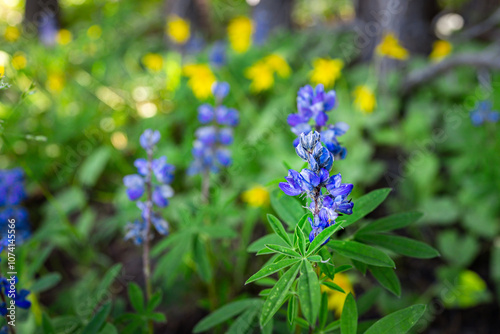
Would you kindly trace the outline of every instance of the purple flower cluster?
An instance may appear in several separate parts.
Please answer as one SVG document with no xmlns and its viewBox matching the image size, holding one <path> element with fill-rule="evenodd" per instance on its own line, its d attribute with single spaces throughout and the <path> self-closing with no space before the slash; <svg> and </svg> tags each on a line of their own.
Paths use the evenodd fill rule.
<svg viewBox="0 0 500 334">
<path fill-rule="evenodd" d="M 231 152 L 227 148 L 233 141 L 233 129 L 239 122 L 239 114 L 237 110 L 222 105 L 223 99 L 228 95 L 230 88 L 229 84 L 225 82 L 213 84 L 212 90 L 216 101 L 215 107 L 208 104 L 201 105 L 198 109 L 198 119 L 204 126 L 198 128 L 195 134 L 196 138 L 194 142 L 192 152 L 194 159 L 188 170 L 188 175 L 203 174 L 211 172 L 217 173 L 221 167 L 228 167 L 231 163 Z"/>
<path fill-rule="evenodd" d="M 320 135 L 317 131 L 312 131 L 307 134 L 301 133 L 299 141 L 296 150 L 297 155 L 309 164 L 309 168 L 303 169 L 300 173 L 294 170 L 290 169 L 285 182 L 280 183 L 279 186 L 288 196 L 306 195 L 312 201 L 308 207 L 313 215 L 313 219 L 309 218 L 312 229 L 309 238 L 311 242 L 323 229 L 334 224 L 339 214 L 352 214 L 353 204 L 348 198 L 353 188 L 353 184 L 341 184 L 341 174 L 329 175 L 334 159 L 333 154 L 325 147 L 321 144 Z M 322 190 L 326 187 L 326 193 Z"/>
<path fill-rule="evenodd" d="M 6 247 L 9 245 L 8 222 L 14 219 L 16 232 L 15 237 L 16 246 L 22 244 L 31 234 L 31 232 L 28 220 L 28 211 L 20 205 L 26 197 L 26 193 L 24 187 L 24 171 L 18 167 L 10 170 L 0 170 L 0 227 L 0 247 Z"/>
<path fill-rule="evenodd" d="M 155 146 L 160 139 L 160 132 L 147 129 L 140 137 L 140 143 L 147 153 L 147 159 L 140 158 L 135 161 L 134 165 L 139 173 L 125 176 L 123 180 L 126 190 L 128 196 L 131 201 L 137 201 L 137 206 L 142 212 L 141 219 L 137 220 L 133 223 L 127 224 L 126 228 L 127 232 L 125 238 L 126 240 L 131 239 L 138 245 L 142 244 L 147 237 L 148 225 L 150 222 L 160 234 L 164 235 L 168 233 L 168 223 L 162 218 L 160 214 L 154 211 L 154 207 L 163 208 L 169 204 L 169 198 L 173 196 L 174 192 L 170 185 L 173 180 L 175 167 L 167 163 L 167 158 L 163 156 L 157 159 L 153 159 L 153 153 Z M 146 201 L 140 201 L 140 200 L 146 193 Z M 152 181 L 154 175 L 156 182 Z"/>
<path fill-rule="evenodd" d="M 345 148 L 341 146 L 337 138 L 345 133 L 349 127 L 346 123 L 339 122 L 334 125 L 327 125 L 328 117 L 327 113 L 336 107 L 336 94 L 334 90 L 325 92 L 323 84 L 318 84 L 314 89 L 309 85 L 300 88 L 297 97 L 297 105 L 298 113 L 289 115 L 287 120 L 292 130 L 298 137 L 294 142 L 294 146 L 298 146 L 300 134 L 306 134 L 314 130 L 321 134 L 321 140 L 328 150 L 333 154 L 336 159 L 344 159 L 347 152 Z"/>
<path fill-rule="evenodd" d="M 500 119 L 500 112 L 492 110 L 492 103 L 489 101 L 482 101 L 477 103 L 474 109 L 470 113 L 471 122 L 475 126 L 480 126 L 486 122 L 497 123 Z"/>
</svg>

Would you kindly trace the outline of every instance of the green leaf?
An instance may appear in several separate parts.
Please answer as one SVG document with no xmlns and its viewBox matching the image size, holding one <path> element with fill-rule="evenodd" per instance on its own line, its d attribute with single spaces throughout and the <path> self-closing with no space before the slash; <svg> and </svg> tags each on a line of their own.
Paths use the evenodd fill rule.
<svg viewBox="0 0 500 334">
<path fill-rule="evenodd" d="M 86 158 L 79 169 L 77 176 L 82 185 L 89 186 L 94 186 L 102 173 L 109 159 L 111 154 L 111 149 L 107 146 L 101 146 L 94 151 L 90 156 Z"/>
<path fill-rule="evenodd" d="M 100 330 L 98 334 L 118 334 L 118 331 L 115 326 L 110 323 L 105 323 L 103 328 Z"/>
<path fill-rule="evenodd" d="M 147 312 L 153 312 L 157 306 L 161 303 L 162 297 L 162 293 L 161 291 L 157 291 L 159 292 L 154 293 L 151 298 L 147 306 Z"/>
<path fill-rule="evenodd" d="M 202 280 L 206 283 L 211 282 L 213 274 L 212 272 L 212 268 L 209 261 L 207 249 L 204 241 L 199 237 L 194 241 L 194 261 L 196 265 L 197 270 Z"/>
<path fill-rule="evenodd" d="M 324 285 L 333 290 L 335 290 L 345 294 L 346 293 L 340 286 L 333 282 L 327 281 L 325 281 L 320 284 Z"/>
<path fill-rule="evenodd" d="M 156 312 L 148 315 L 148 319 L 150 319 L 154 321 L 155 322 L 165 322 L 166 320 L 166 318 L 164 314 L 157 312 Z"/>
<path fill-rule="evenodd" d="M 374 266 L 370 266 L 370 270 L 373 275 L 380 284 L 389 291 L 399 297 L 401 294 L 401 287 L 399 279 L 395 272 L 392 268 L 378 267 Z"/>
<path fill-rule="evenodd" d="M 352 266 L 350 265 L 342 265 L 340 266 L 335 268 L 335 274 L 347 271 L 348 270 L 352 269 Z"/>
<path fill-rule="evenodd" d="M 272 191 L 270 198 L 272 207 L 278 215 L 289 227 L 294 228 L 297 223 L 301 218 L 304 214 L 304 209 L 299 201 L 293 197 L 285 194 L 280 190 Z"/>
<path fill-rule="evenodd" d="M 334 225 L 332 225 L 325 229 L 318 235 L 316 236 L 309 246 L 306 256 L 309 256 L 314 254 L 331 236 L 338 228 L 338 226 Z"/>
<path fill-rule="evenodd" d="M 93 334 L 98 333 L 100 329 L 103 325 L 106 319 L 110 312 L 111 308 L 111 302 L 108 302 L 102 306 L 92 319 L 83 330 L 80 334 Z"/>
<path fill-rule="evenodd" d="M 424 215 L 419 212 L 407 212 L 405 213 L 401 213 L 382 218 L 364 226 L 357 231 L 356 234 L 361 234 L 377 232 L 385 232 L 394 230 L 402 228 L 407 226 L 413 223 L 419 219 Z"/>
<path fill-rule="evenodd" d="M 307 259 L 312 262 L 320 262 L 322 261 L 322 257 L 319 255 L 311 255 L 313 256 L 309 256 Z"/>
<path fill-rule="evenodd" d="M 266 245 L 266 247 L 274 252 L 275 252 L 290 256 L 291 257 L 301 258 L 301 255 L 295 251 L 289 248 L 277 245 Z"/>
<path fill-rule="evenodd" d="M 38 293 L 49 290 L 50 289 L 57 285 L 61 279 L 61 274 L 57 273 L 49 273 L 34 282 L 29 290 L 33 293 Z"/>
<path fill-rule="evenodd" d="M 143 294 L 141 289 L 136 283 L 132 282 L 131 282 L 128 287 L 128 295 L 131 303 L 133 307 L 137 312 L 142 313 L 144 310 L 144 299 Z"/>
<path fill-rule="evenodd" d="M 393 260 L 385 253 L 373 247 L 360 243 L 353 241 L 349 241 L 331 240 L 328 244 L 332 249 L 342 255 L 347 257 L 370 265 L 386 267 L 390 267 L 394 268 L 395 264 Z"/>
<path fill-rule="evenodd" d="M 319 328 L 324 328 L 326 324 L 326 322 L 328 318 L 328 294 L 326 293 L 322 293 L 321 300 L 321 304 L 319 314 Z"/>
<path fill-rule="evenodd" d="M 309 324 L 314 325 L 319 312 L 319 309 L 321 301 L 321 295 L 319 282 L 318 277 L 311 264 L 307 261 L 303 261 L 300 270 L 300 277 L 298 281 L 298 295 L 300 302 L 302 312 L 306 319 L 308 320 Z"/>
<path fill-rule="evenodd" d="M 254 322 L 254 318 L 256 318 L 258 314 L 259 309 L 254 307 L 253 308 L 249 308 L 242 313 L 231 325 L 225 334 L 234 334 L 247 333 L 251 327 Z"/>
<path fill-rule="evenodd" d="M 292 325 L 292 324 L 294 320 L 297 316 L 298 312 L 298 301 L 296 296 L 294 295 L 292 295 L 288 302 L 287 313 L 287 319 L 289 324 Z"/>
<path fill-rule="evenodd" d="M 341 316 L 340 321 L 341 334 L 356 334 L 357 332 L 358 313 L 357 310 L 356 303 L 352 294 L 350 292 L 346 298 L 343 308 Z"/>
<path fill-rule="evenodd" d="M 328 333 L 328 332 L 332 332 L 340 328 L 340 320 L 337 320 L 327 325 L 323 330 L 323 332 Z"/>
<path fill-rule="evenodd" d="M 292 247 L 293 247 L 289 237 L 280 221 L 274 216 L 268 213 L 267 217 L 270 224 L 274 232 L 288 245 Z"/>
<path fill-rule="evenodd" d="M 311 213 L 308 212 L 302 216 L 297 224 L 298 227 L 304 231 L 307 226 L 309 216 L 310 217 L 311 217 Z"/>
<path fill-rule="evenodd" d="M 278 310 L 281 306 L 286 297 L 289 290 L 296 277 L 300 267 L 300 263 L 296 263 L 280 278 L 276 284 L 271 290 L 264 304 L 260 318 L 261 327 L 264 327 L 270 320 Z"/>
<path fill-rule="evenodd" d="M 225 305 L 207 316 L 200 321 L 193 329 L 193 333 L 198 333 L 206 331 L 216 326 L 241 313 L 248 308 L 257 304 L 261 303 L 261 299 L 245 299 L 241 300 L 235 301 Z"/>
<path fill-rule="evenodd" d="M 249 278 L 245 283 L 246 284 L 247 284 L 268 276 L 276 272 L 294 264 L 302 260 L 298 259 L 284 259 L 282 260 L 271 264 L 262 268 L 256 273 Z"/>
<path fill-rule="evenodd" d="M 269 234 L 251 243 L 247 249 L 247 251 L 251 253 L 255 253 L 264 248 L 266 244 L 273 244 L 277 245 L 284 246 L 286 247 L 287 245 L 278 235 L 274 234 Z M 294 238 L 292 234 L 288 234 L 289 239 L 290 238 Z"/>
<path fill-rule="evenodd" d="M 362 262 L 356 261 L 358 260 L 351 259 L 351 261 L 355 268 L 360 271 L 363 275 L 366 275 L 366 272 L 368 268 L 368 265 Z"/>
<path fill-rule="evenodd" d="M 404 309 L 395 312 L 390 314 L 379 320 L 369 328 L 364 334 L 396 333 L 401 334 L 407 333 L 417 322 L 424 313 L 426 306 L 421 304 L 419 305 L 414 305 Z"/>
<path fill-rule="evenodd" d="M 52 324 L 50 319 L 45 312 L 42 315 L 42 325 L 43 333 L 46 334 L 56 334 L 55 330 Z"/>
<path fill-rule="evenodd" d="M 297 225 L 295 229 L 295 230 L 294 236 L 297 236 L 297 245 L 299 250 L 302 255 L 305 255 L 306 253 L 306 239 L 304 234 L 301 228 Z"/>
<path fill-rule="evenodd" d="M 385 234 L 364 234 L 356 236 L 356 239 L 365 242 L 373 244 L 403 255 L 416 258 L 432 258 L 440 255 L 438 251 L 432 247 L 422 242 L 412 239 L 404 237 Z"/>
<path fill-rule="evenodd" d="M 183 260 L 184 255 L 188 252 L 191 247 L 192 242 L 192 238 L 188 236 L 181 239 L 167 252 L 161 256 L 154 271 L 153 278 L 158 281 L 161 278 L 165 278 L 167 281 L 167 285 L 172 284 L 176 276 L 176 272 L 181 264 Z"/>
<path fill-rule="evenodd" d="M 390 188 L 384 188 L 375 190 L 365 195 L 354 201 L 353 214 L 342 217 L 346 220 L 341 224 L 343 228 L 344 227 L 351 225 L 371 212 L 381 204 L 387 197 L 391 190 Z"/>
</svg>

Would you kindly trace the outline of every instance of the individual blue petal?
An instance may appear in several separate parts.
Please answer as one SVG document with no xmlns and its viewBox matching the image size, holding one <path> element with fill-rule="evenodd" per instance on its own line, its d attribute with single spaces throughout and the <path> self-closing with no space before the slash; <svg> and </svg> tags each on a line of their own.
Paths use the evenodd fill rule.
<svg viewBox="0 0 500 334">
<path fill-rule="evenodd" d="M 142 245 L 143 243 L 146 238 L 146 225 L 145 221 L 137 220 L 133 223 L 128 223 L 125 227 L 125 231 L 126 231 L 125 235 L 124 240 L 131 240 L 137 245 Z"/>
<path fill-rule="evenodd" d="M 332 90 L 328 92 L 327 92 L 324 98 L 324 111 L 326 112 L 332 110 L 336 105 L 336 92 Z"/>
<path fill-rule="evenodd" d="M 303 181 L 302 177 L 297 171 L 290 169 L 288 173 L 288 176 L 286 177 L 285 178 L 287 182 L 281 182 L 279 185 L 280 189 L 288 195 L 291 196 L 295 196 L 303 193 L 304 192 L 303 187 Z"/>
<path fill-rule="evenodd" d="M 226 46 L 225 42 L 221 41 L 216 41 L 218 42 L 215 42 L 211 49 L 209 56 L 209 60 L 210 62 L 213 67 L 218 68 L 224 66 L 226 63 Z"/>
<path fill-rule="evenodd" d="M 31 302 L 25 299 L 30 293 L 30 291 L 23 289 L 20 292 L 16 291 L 15 296 L 15 304 L 16 306 L 21 308 L 26 309 L 30 308 L 31 304 Z"/>
<path fill-rule="evenodd" d="M 134 174 L 132 175 L 128 175 L 123 178 L 124 185 L 128 188 L 127 189 L 126 191 L 128 196 L 130 200 L 134 201 L 138 199 L 143 195 L 144 191 L 144 180 L 140 175 Z"/>
<path fill-rule="evenodd" d="M 318 112 L 315 119 L 317 127 L 318 126 L 325 126 L 327 121 L 328 121 L 328 117 L 325 112 L 319 111 L 321 112 Z"/>
<path fill-rule="evenodd" d="M 216 156 L 217 160 L 222 166 L 227 167 L 231 164 L 232 160 L 231 159 L 231 154 L 229 150 L 227 149 L 218 148 L 216 152 Z"/>
<path fill-rule="evenodd" d="M 238 111 L 232 108 L 228 108 L 224 106 L 218 106 L 215 111 L 217 123 L 221 125 L 234 126 L 238 125 L 239 121 L 239 116 Z"/>
<path fill-rule="evenodd" d="M 168 185 L 162 185 L 154 188 L 152 196 L 153 201 L 157 206 L 162 208 L 167 206 L 169 202 L 168 199 L 172 197 L 174 193 L 172 188 Z"/>
<path fill-rule="evenodd" d="M 159 234 L 164 235 L 168 234 L 169 230 L 169 226 L 167 221 L 162 218 L 159 214 L 155 213 L 152 216 L 151 222 Z"/>
<path fill-rule="evenodd" d="M 219 142 L 224 145 L 230 145 L 233 141 L 233 129 L 231 128 L 224 128 L 220 130 L 219 135 Z"/>
<path fill-rule="evenodd" d="M 211 146 L 216 143 L 217 135 L 217 131 L 215 127 L 213 126 L 205 126 L 207 127 L 202 127 L 196 130 L 195 134 L 199 141 L 200 141 L 205 145 Z"/>
<path fill-rule="evenodd" d="M 228 94 L 230 90 L 230 85 L 226 82 L 215 82 L 212 86 L 212 92 L 215 97 L 218 101 L 222 101 Z"/>
<path fill-rule="evenodd" d="M 140 137 L 140 143 L 142 147 L 146 150 L 152 150 L 156 144 L 157 144 L 161 137 L 159 131 L 154 131 L 150 129 L 148 129 L 144 131 L 144 132 Z"/>
<path fill-rule="evenodd" d="M 307 121 L 307 120 L 299 114 L 291 114 L 287 117 L 287 121 L 290 126 L 294 127 L 300 124 L 308 122 Z"/>
<path fill-rule="evenodd" d="M 200 123 L 205 124 L 211 122 L 214 118 L 214 110 L 212 106 L 208 104 L 203 104 L 198 107 L 198 119 Z"/>
<path fill-rule="evenodd" d="M 316 173 L 311 170 L 307 169 L 303 169 L 300 174 L 302 176 L 303 182 L 303 190 L 310 191 L 314 190 L 320 183 L 320 178 Z"/>
<path fill-rule="evenodd" d="M 148 173 L 148 162 L 146 159 L 140 158 L 135 160 L 134 165 L 137 169 L 139 174 L 143 176 L 146 176 Z"/>
<path fill-rule="evenodd" d="M 166 163 L 167 159 L 165 156 L 160 157 L 160 158 L 153 160 L 152 164 L 152 168 L 157 180 L 161 183 L 164 184 L 169 184 L 173 181 L 175 168 L 173 165 L 169 164 Z"/>
</svg>

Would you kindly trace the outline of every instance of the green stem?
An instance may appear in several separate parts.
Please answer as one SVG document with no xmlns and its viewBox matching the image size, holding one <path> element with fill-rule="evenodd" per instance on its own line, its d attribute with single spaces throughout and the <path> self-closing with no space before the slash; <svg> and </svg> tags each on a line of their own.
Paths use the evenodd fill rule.
<svg viewBox="0 0 500 334">
<path fill-rule="evenodd" d="M 149 239 L 151 223 L 152 207 L 152 186 L 151 182 L 152 176 L 152 152 L 148 149 L 148 174 L 146 182 L 147 194 L 147 207 L 148 213 L 146 216 L 146 227 L 145 238 L 143 248 L 143 270 L 145 282 L 146 290 L 146 306 L 149 302 L 152 294 L 152 288 L 150 275 L 151 271 L 150 266 L 150 248 Z M 150 334 L 153 334 L 153 324 L 152 320 L 148 320 L 148 329 Z"/>
</svg>

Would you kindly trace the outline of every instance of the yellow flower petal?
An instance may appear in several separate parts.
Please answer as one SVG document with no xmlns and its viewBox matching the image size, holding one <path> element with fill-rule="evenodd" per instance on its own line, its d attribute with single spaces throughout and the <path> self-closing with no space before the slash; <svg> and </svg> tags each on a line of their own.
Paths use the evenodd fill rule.
<svg viewBox="0 0 500 334">
<path fill-rule="evenodd" d="M 142 61 L 145 66 L 152 71 L 156 72 L 161 70 L 163 66 L 163 59 L 161 55 L 154 53 L 147 53 L 142 59 Z"/>
<path fill-rule="evenodd" d="M 251 40 L 253 32 L 253 26 L 252 22 L 249 18 L 242 16 L 233 19 L 230 22 L 227 29 L 228 37 L 231 47 L 234 51 L 238 53 L 242 53 L 246 52 L 249 48 L 251 44 Z"/>
<path fill-rule="evenodd" d="M 12 42 L 16 41 L 20 36 L 20 31 L 17 27 L 11 26 L 7 26 L 4 33 L 4 37 L 7 41 Z"/>
<path fill-rule="evenodd" d="M 185 44 L 189 39 L 191 35 L 190 28 L 190 22 L 181 18 L 177 16 L 171 16 L 167 23 L 167 34 L 172 41 L 178 44 Z"/>
<path fill-rule="evenodd" d="M 188 85 L 191 89 L 196 97 L 201 100 L 204 100 L 212 95 L 212 85 L 216 80 L 215 76 L 207 64 L 192 64 L 183 66 L 183 71 L 184 75 L 188 77 Z"/>
<path fill-rule="evenodd" d="M 291 72 L 291 70 L 288 64 L 284 58 L 277 54 L 271 54 L 264 59 L 265 63 L 269 66 L 269 68 L 277 73 L 280 77 L 285 78 L 289 77 Z"/>
<path fill-rule="evenodd" d="M 60 29 L 56 37 L 56 39 L 57 43 L 61 45 L 65 45 L 69 44 L 72 40 L 72 34 L 69 30 L 65 29 Z"/>
<path fill-rule="evenodd" d="M 345 292 L 345 294 L 335 290 L 333 290 L 321 284 L 321 291 L 327 293 L 328 297 L 328 310 L 334 310 L 338 318 L 341 315 L 346 297 L 351 292 L 354 296 L 354 291 L 353 286 L 349 278 L 346 274 L 342 273 L 337 273 L 334 277 L 333 283 L 334 283 L 341 287 Z"/>
<path fill-rule="evenodd" d="M 27 64 L 27 60 L 23 52 L 16 52 L 13 57 L 12 60 L 12 67 L 13 65 L 14 69 L 19 70 L 25 68 Z"/>
<path fill-rule="evenodd" d="M 341 71 L 344 65 L 343 61 L 339 59 L 332 59 L 318 58 L 313 61 L 313 69 L 310 73 L 310 79 L 313 84 L 322 84 L 326 87 L 332 87 L 336 81 L 341 75 Z"/>
<path fill-rule="evenodd" d="M 248 190 L 243 193 L 242 197 L 243 201 L 249 204 L 250 206 L 255 207 L 260 207 L 267 206 L 269 203 L 270 195 L 269 197 L 269 192 L 265 187 L 258 185 L 257 185 Z"/>
<path fill-rule="evenodd" d="M 48 90 L 53 92 L 56 93 L 60 92 L 64 88 L 65 82 L 64 76 L 60 73 L 52 73 L 50 74 L 49 74 L 47 82 L 46 81 L 46 86 Z"/>
<path fill-rule="evenodd" d="M 371 113 L 376 108 L 377 104 L 375 95 L 373 91 L 367 86 L 361 85 L 363 86 L 357 86 L 353 92 L 354 101 L 354 105 L 360 110 L 365 113 Z"/>
<path fill-rule="evenodd" d="M 430 55 L 429 56 L 430 59 L 434 61 L 439 61 L 443 59 L 451 53 L 452 49 L 453 48 L 451 43 L 447 41 L 442 40 L 438 40 L 433 43 L 433 49 Z"/>
<path fill-rule="evenodd" d="M 401 60 L 406 60 L 409 56 L 409 52 L 405 48 L 400 45 L 398 40 L 393 33 L 388 33 L 383 36 L 381 43 L 376 46 L 376 52 L 378 55 Z"/>
</svg>

